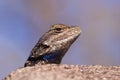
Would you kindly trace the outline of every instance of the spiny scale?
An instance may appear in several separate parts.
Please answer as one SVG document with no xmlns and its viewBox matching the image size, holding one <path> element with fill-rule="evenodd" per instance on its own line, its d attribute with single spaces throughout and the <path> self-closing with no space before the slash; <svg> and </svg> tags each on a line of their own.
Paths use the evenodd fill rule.
<svg viewBox="0 0 120 80">
<path fill-rule="evenodd" d="M 61 61 L 63 57 L 71 45 L 77 38 L 80 34 L 81 32 L 80 28 L 76 26 L 72 26 L 70 27 L 63 24 L 56 24 L 52 26 L 49 31 L 44 34 L 40 39 L 33 49 L 32 49 L 31 53 L 24 66 L 26 67 L 27 66 L 33 66 L 38 63 L 45 64 L 52 63 L 59 64 Z"/>
</svg>

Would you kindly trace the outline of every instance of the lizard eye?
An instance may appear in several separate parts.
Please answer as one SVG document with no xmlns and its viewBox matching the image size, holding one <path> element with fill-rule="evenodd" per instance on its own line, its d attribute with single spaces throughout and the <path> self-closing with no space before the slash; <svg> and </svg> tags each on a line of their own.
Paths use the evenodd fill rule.
<svg viewBox="0 0 120 80">
<path fill-rule="evenodd" d="M 51 29 L 52 30 L 53 30 L 57 33 L 61 33 L 63 30 L 67 28 L 68 27 L 62 24 L 56 24 L 52 26 Z"/>
<path fill-rule="evenodd" d="M 63 30 L 61 28 L 56 28 L 55 30 L 59 31 Z"/>
<path fill-rule="evenodd" d="M 55 28 L 56 33 L 60 33 L 62 30 L 62 28 Z"/>
</svg>

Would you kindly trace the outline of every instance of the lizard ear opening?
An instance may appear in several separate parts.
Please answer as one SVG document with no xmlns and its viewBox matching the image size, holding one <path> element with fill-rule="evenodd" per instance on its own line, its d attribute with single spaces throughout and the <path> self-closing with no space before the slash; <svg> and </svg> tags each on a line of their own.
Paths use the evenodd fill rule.
<svg viewBox="0 0 120 80">
<path fill-rule="evenodd" d="M 39 45 L 45 49 L 51 47 L 49 45 L 41 44 L 42 45 Z"/>
</svg>

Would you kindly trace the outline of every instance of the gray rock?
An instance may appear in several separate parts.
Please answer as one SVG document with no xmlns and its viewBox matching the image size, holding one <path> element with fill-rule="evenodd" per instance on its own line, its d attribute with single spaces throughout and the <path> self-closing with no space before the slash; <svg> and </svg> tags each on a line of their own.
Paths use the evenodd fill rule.
<svg viewBox="0 0 120 80">
<path fill-rule="evenodd" d="M 11 73 L 2 80 L 120 80 L 120 66 L 105 66 L 97 65 L 93 66 L 91 65 L 87 66 L 83 65 L 79 66 L 80 65 L 74 65 L 58 64 L 60 65 L 56 64 L 48 64 L 44 65 L 38 64 L 32 67 L 24 67 L 16 70 Z"/>
</svg>

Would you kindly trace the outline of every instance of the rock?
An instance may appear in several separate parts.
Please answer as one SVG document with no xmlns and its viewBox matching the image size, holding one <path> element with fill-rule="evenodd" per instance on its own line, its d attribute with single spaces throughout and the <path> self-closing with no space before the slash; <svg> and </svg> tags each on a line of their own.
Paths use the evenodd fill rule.
<svg viewBox="0 0 120 80">
<path fill-rule="evenodd" d="M 48 64 L 44 65 L 38 64 L 37 65 L 30 67 L 24 67 L 16 70 L 11 73 L 2 80 L 120 80 L 120 66 L 109 66 L 93 65 L 95 66 L 91 65 L 87 65 L 89 66 L 83 65 L 74 65 L 58 64 Z"/>
</svg>

